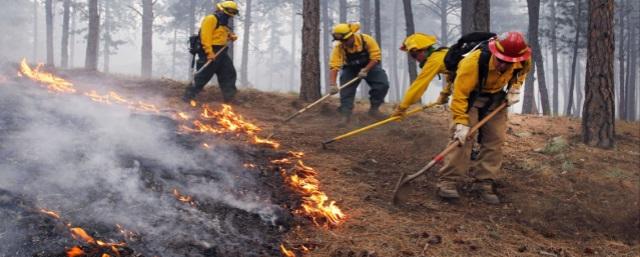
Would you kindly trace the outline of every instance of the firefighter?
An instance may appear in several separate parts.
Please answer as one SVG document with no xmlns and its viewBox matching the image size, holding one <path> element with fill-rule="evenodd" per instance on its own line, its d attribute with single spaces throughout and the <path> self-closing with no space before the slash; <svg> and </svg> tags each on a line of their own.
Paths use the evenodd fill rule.
<svg viewBox="0 0 640 257">
<path fill-rule="evenodd" d="M 418 76 L 406 92 L 404 97 L 391 116 L 404 116 L 405 112 L 409 106 L 419 101 L 431 82 L 437 74 L 441 74 L 445 76 L 446 83 L 435 103 L 442 104 L 448 103 L 450 94 L 450 88 L 449 73 L 445 66 L 444 60 L 448 50 L 447 48 L 435 48 L 437 37 L 421 33 L 416 33 L 406 37 L 401 46 L 400 50 L 408 52 L 411 57 L 417 61 L 422 69 Z"/>
<path fill-rule="evenodd" d="M 379 110 L 389 89 L 389 82 L 386 72 L 382 69 L 381 62 L 381 51 L 379 46 L 375 39 L 369 35 L 358 33 L 360 25 L 356 23 L 352 24 L 341 23 L 336 25 L 333 29 L 332 34 L 334 41 L 339 41 L 334 47 L 330 59 L 330 71 L 329 82 L 332 95 L 338 93 L 338 89 L 336 79 L 340 70 L 340 83 L 344 84 L 356 77 L 366 80 L 370 87 L 369 93 L 370 99 L 370 105 L 369 114 L 377 118 L 383 117 Z M 360 81 L 353 85 L 339 90 L 340 96 L 340 106 L 337 111 L 342 114 L 344 118 L 344 123 L 348 123 L 350 119 L 354 105 L 354 100 L 357 88 Z"/>
<path fill-rule="evenodd" d="M 196 66 L 198 70 L 208 61 L 212 61 L 208 66 L 194 76 L 194 80 L 184 93 L 183 100 L 188 103 L 199 93 L 214 75 L 217 75 L 218 81 L 223 97 L 224 102 L 230 102 L 234 97 L 237 91 L 236 84 L 236 72 L 231 59 L 227 52 L 228 48 L 219 53 L 222 48 L 233 41 L 237 40 L 237 36 L 231 30 L 228 25 L 231 19 L 240 12 L 236 3 L 232 1 L 224 1 L 217 4 L 215 13 L 207 16 L 202 21 L 199 34 L 203 51 L 198 52 L 198 61 Z"/>
<path fill-rule="evenodd" d="M 461 146 L 447 155 L 443 166 L 438 173 L 438 196 L 447 199 L 456 199 L 460 197 L 457 188 L 457 183 L 462 181 L 466 177 L 471 165 L 470 156 L 473 144 L 465 142 L 471 127 L 499 105 L 505 101 L 511 106 L 519 101 L 521 88 L 531 66 L 531 50 L 528 46 L 522 34 L 518 32 L 507 32 L 491 40 L 484 46 L 471 52 L 459 63 L 455 80 L 453 86 L 453 94 L 450 109 L 452 113 L 453 125 L 451 129 L 453 140 L 461 141 Z M 505 140 L 507 125 L 507 109 L 505 108 L 484 125 L 479 131 L 482 140 L 482 144 L 477 161 L 473 165 L 472 177 L 474 182 L 472 188 L 479 191 L 481 199 L 491 204 L 499 204 L 500 200 L 495 192 L 494 183 L 497 174 L 501 168 L 503 157 L 502 147 Z"/>
</svg>

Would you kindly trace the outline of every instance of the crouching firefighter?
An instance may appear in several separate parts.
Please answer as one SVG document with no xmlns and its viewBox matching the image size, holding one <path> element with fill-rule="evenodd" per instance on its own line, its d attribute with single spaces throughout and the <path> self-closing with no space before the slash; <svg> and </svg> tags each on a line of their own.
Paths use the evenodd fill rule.
<svg viewBox="0 0 640 257">
<path fill-rule="evenodd" d="M 197 70 L 199 70 L 209 61 L 211 62 L 199 72 L 195 74 L 193 80 L 184 93 L 183 100 L 186 102 L 193 100 L 214 75 L 217 75 L 219 86 L 221 90 L 224 102 L 230 102 L 234 97 L 237 91 L 236 85 L 236 72 L 231 59 L 227 52 L 228 47 L 223 50 L 224 46 L 231 43 L 230 41 L 235 41 L 237 37 L 228 26 L 229 21 L 239 13 L 237 4 L 232 1 L 224 1 L 217 4 L 214 14 L 206 16 L 202 21 L 199 35 L 191 39 L 192 48 L 191 52 L 198 55 Z M 195 44 L 195 48 L 200 45 L 199 49 L 193 49 Z"/>
<path fill-rule="evenodd" d="M 381 62 L 381 51 L 379 46 L 375 39 L 369 35 L 356 33 L 359 29 L 359 24 L 348 24 L 342 23 L 335 26 L 332 33 L 334 41 L 339 41 L 334 47 L 330 59 L 330 71 L 329 82 L 332 95 L 338 93 L 338 89 L 336 79 L 340 70 L 340 82 L 342 86 L 349 81 L 357 77 L 366 81 L 370 87 L 369 93 L 370 99 L 370 105 L 369 114 L 378 118 L 383 117 L 378 108 L 384 103 L 384 99 L 389 89 L 389 82 L 386 72 L 382 69 Z M 344 123 L 349 122 L 354 106 L 354 100 L 359 82 L 358 80 L 355 84 L 347 87 L 340 90 L 340 106 L 338 110 L 344 117 Z"/>
<path fill-rule="evenodd" d="M 397 107 L 392 116 L 404 116 L 405 112 L 409 106 L 419 101 L 424 93 L 428 88 L 430 83 L 436 75 L 444 74 L 446 83 L 436 101 L 437 104 L 447 104 L 451 93 L 451 82 L 449 78 L 449 73 L 446 68 L 444 60 L 449 48 L 444 47 L 435 48 L 437 37 L 421 33 L 416 33 L 405 38 L 399 50 L 408 52 L 411 57 L 417 61 L 422 69 L 419 75 L 411 85 L 400 103 Z"/>
<path fill-rule="evenodd" d="M 459 62 L 453 86 L 453 93 L 451 105 L 453 140 L 459 140 L 461 145 L 446 156 L 443 167 L 439 170 L 438 195 L 446 199 L 455 199 L 460 197 L 457 188 L 457 183 L 462 182 L 467 176 L 471 165 L 470 156 L 473 144 L 466 141 L 470 128 L 505 101 L 510 106 L 518 102 L 520 98 L 520 91 L 531 65 L 530 61 L 531 51 L 521 33 L 517 32 L 508 32 L 479 45 L 476 49 L 469 53 Z M 499 204 L 500 200 L 495 191 L 494 187 L 496 176 L 501 168 L 503 157 L 502 147 L 505 140 L 507 125 L 507 108 L 505 108 L 479 129 L 479 134 L 482 138 L 482 145 L 471 176 L 474 182 L 472 188 L 478 191 L 482 200 L 491 204 Z"/>
</svg>

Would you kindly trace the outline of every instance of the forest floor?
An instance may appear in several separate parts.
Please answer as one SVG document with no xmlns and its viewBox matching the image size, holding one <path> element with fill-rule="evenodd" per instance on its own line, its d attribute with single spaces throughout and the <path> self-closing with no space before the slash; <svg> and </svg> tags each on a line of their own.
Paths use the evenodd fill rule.
<svg viewBox="0 0 640 257">
<path fill-rule="evenodd" d="M 463 198 L 456 202 L 445 202 L 436 197 L 434 171 L 416 180 L 407 201 L 398 206 L 390 204 L 393 187 L 402 172 L 414 173 L 446 146 L 448 140 L 449 112 L 441 108 L 432 109 L 410 118 L 331 144 L 328 149 L 321 148 L 321 142 L 356 128 L 376 121 L 366 114 L 367 102 L 357 104 L 353 122 L 347 127 L 338 127 L 337 102 L 335 98 L 301 115 L 284 126 L 277 126 L 283 118 L 304 106 L 294 94 L 280 94 L 241 89 L 233 106 L 235 111 L 261 127 L 265 136 L 275 131 L 274 139 L 282 143 L 282 150 L 304 151 L 306 164 L 318 170 L 321 188 L 349 217 L 338 227 L 297 226 L 289 232 L 285 245 L 300 254 L 302 246 L 312 249 L 306 256 L 530 256 L 640 256 L 640 123 L 617 122 L 617 147 L 612 151 L 585 146 L 580 139 L 580 120 L 575 118 L 543 117 L 511 114 L 505 151 L 505 161 L 498 183 L 498 192 L 505 203 L 496 206 L 483 203 L 473 191 L 463 188 Z M 169 100 L 169 105 L 182 106 L 181 97 L 185 84 L 169 80 L 143 80 L 105 77 L 92 80 L 116 84 L 127 91 L 160 96 Z M 198 96 L 197 101 L 219 104 L 222 98 L 216 86 L 208 88 Z M 393 109 L 389 103 L 383 110 L 388 113 Z"/>
<path fill-rule="evenodd" d="M 435 179 L 433 172 L 417 181 L 408 200 L 399 206 L 390 205 L 393 187 L 402 172 L 413 173 L 423 166 L 448 143 L 449 112 L 443 109 L 430 110 L 400 122 L 331 144 L 326 150 L 321 147 L 321 142 L 375 121 L 366 114 L 367 103 L 358 104 L 352 124 L 345 128 L 338 127 L 337 98 L 309 111 L 283 126 L 278 125 L 283 118 L 304 106 L 295 95 L 268 93 L 251 90 L 241 90 L 234 105 L 235 110 L 264 129 L 266 135 L 275 129 L 274 138 L 282 143 L 284 149 L 304 151 L 307 164 L 318 170 L 322 188 L 348 216 L 345 223 L 333 229 L 303 226 L 291 230 L 287 244 L 296 250 L 303 246 L 314 249 L 305 256 L 590 256 L 640 256 L 640 123 L 617 122 L 617 147 L 613 150 L 603 150 L 581 144 L 579 119 L 520 115 L 510 115 L 504 166 L 498 182 L 498 191 L 504 203 L 497 206 L 486 205 L 471 190 L 463 190 L 464 197 L 456 203 L 442 202 L 435 194 Z M 197 97 L 199 101 L 218 102 L 222 99 L 216 87 L 211 87 Z M 167 96 L 178 98 L 183 90 L 181 85 L 175 84 L 167 90 Z M 393 106 L 387 105 L 384 110 L 389 113 Z"/>
</svg>

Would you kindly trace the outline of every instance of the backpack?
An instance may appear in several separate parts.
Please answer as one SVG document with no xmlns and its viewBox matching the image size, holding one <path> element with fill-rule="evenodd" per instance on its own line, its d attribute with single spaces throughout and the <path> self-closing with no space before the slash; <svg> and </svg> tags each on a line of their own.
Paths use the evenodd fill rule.
<svg viewBox="0 0 640 257">
<path fill-rule="evenodd" d="M 200 31 L 199 29 L 197 34 L 194 34 L 189 37 L 189 52 L 190 54 L 196 56 L 194 55 L 200 54 L 204 55 L 204 49 L 203 49 L 200 35 Z M 216 22 L 216 26 L 215 26 L 214 30 L 219 28 L 221 26 L 220 22 Z M 217 15 L 215 19 L 219 19 Z"/>
<path fill-rule="evenodd" d="M 489 39 L 498 36 L 494 33 L 488 32 L 472 32 L 462 36 L 454 45 L 450 46 L 444 60 L 446 69 L 450 74 L 449 78 L 452 82 L 455 78 L 458 64 L 464 57 L 464 55 L 478 48 L 483 49 L 483 53 L 485 52 Z M 480 72 L 480 78 L 485 78 L 488 70 L 488 62 L 490 55 L 482 54 L 480 60 L 479 66 Z"/>
</svg>

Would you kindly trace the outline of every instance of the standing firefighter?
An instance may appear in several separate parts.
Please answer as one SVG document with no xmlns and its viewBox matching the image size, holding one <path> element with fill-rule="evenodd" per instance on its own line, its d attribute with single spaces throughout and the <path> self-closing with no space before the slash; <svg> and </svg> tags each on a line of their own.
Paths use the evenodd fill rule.
<svg viewBox="0 0 640 257">
<path fill-rule="evenodd" d="M 520 97 L 520 90 L 531 65 L 529 60 L 531 51 L 520 32 L 507 32 L 489 41 L 467 55 L 459 62 L 453 88 L 453 94 L 451 108 L 453 123 L 452 129 L 453 139 L 461 141 L 461 147 L 455 149 L 446 157 L 444 165 L 439 171 L 438 196 L 447 199 L 458 199 L 457 183 L 466 177 L 471 164 L 470 157 L 473 143 L 465 143 L 470 127 L 474 125 L 486 115 L 506 100 L 509 106 L 518 102 Z M 479 129 L 479 135 L 482 139 L 482 145 L 476 162 L 473 167 L 474 189 L 478 190 L 482 199 L 490 204 L 498 204 L 500 201 L 494 190 L 494 179 L 501 168 L 503 155 L 502 148 L 505 138 L 507 126 L 507 109 L 504 109 Z"/>
<path fill-rule="evenodd" d="M 334 48 L 330 60 L 330 86 L 332 94 L 338 93 L 338 88 L 336 82 L 338 71 L 340 71 L 340 83 L 344 84 L 356 77 L 366 80 L 370 87 L 369 93 L 370 97 L 370 105 L 369 114 L 378 118 L 382 116 L 379 110 L 389 89 L 389 84 L 387 75 L 380 64 L 381 60 L 381 51 L 379 46 L 375 39 L 369 35 L 356 33 L 359 29 L 359 24 L 347 24 L 343 23 L 336 25 L 333 29 L 332 35 L 335 41 L 340 41 Z M 357 84 L 354 86 L 349 86 L 340 90 L 340 100 L 341 104 L 338 110 L 344 117 L 344 123 L 349 122 L 354 106 L 354 100 L 357 88 Z"/>
<path fill-rule="evenodd" d="M 447 83 L 443 88 L 436 102 L 438 104 L 447 104 L 451 93 L 450 88 L 449 74 L 447 70 L 444 62 L 448 49 L 446 48 L 435 48 L 437 37 L 421 33 L 416 33 L 407 37 L 403 42 L 400 50 L 408 52 L 411 57 L 417 61 L 422 69 L 415 81 L 411 85 L 405 94 L 403 99 L 398 106 L 392 116 L 403 116 L 409 106 L 419 101 L 431 82 L 437 74 L 441 74 L 445 75 Z"/>
<path fill-rule="evenodd" d="M 228 26 L 229 20 L 239 13 L 237 3 L 230 1 L 224 1 L 217 4 L 215 14 L 207 16 L 203 19 L 199 33 L 199 37 L 201 46 L 201 50 L 196 52 L 198 56 L 197 69 L 200 70 L 207 62 L 211 62 L 201 71 L 194 75 L 194 79 L 192 83 L 186 90 L 183 99 L 186 102 L 191 101 L 204 87 L 215 74 L 218 78 L 218 82 L 225 102 L 230 102 L 234 97 L 237 91 L 236 86 L 236 72 L 231 59 L 225 49 L 218 53 L 226 45 L 231 41 L 235 41 L 237 37 Z"/>
</svg>

